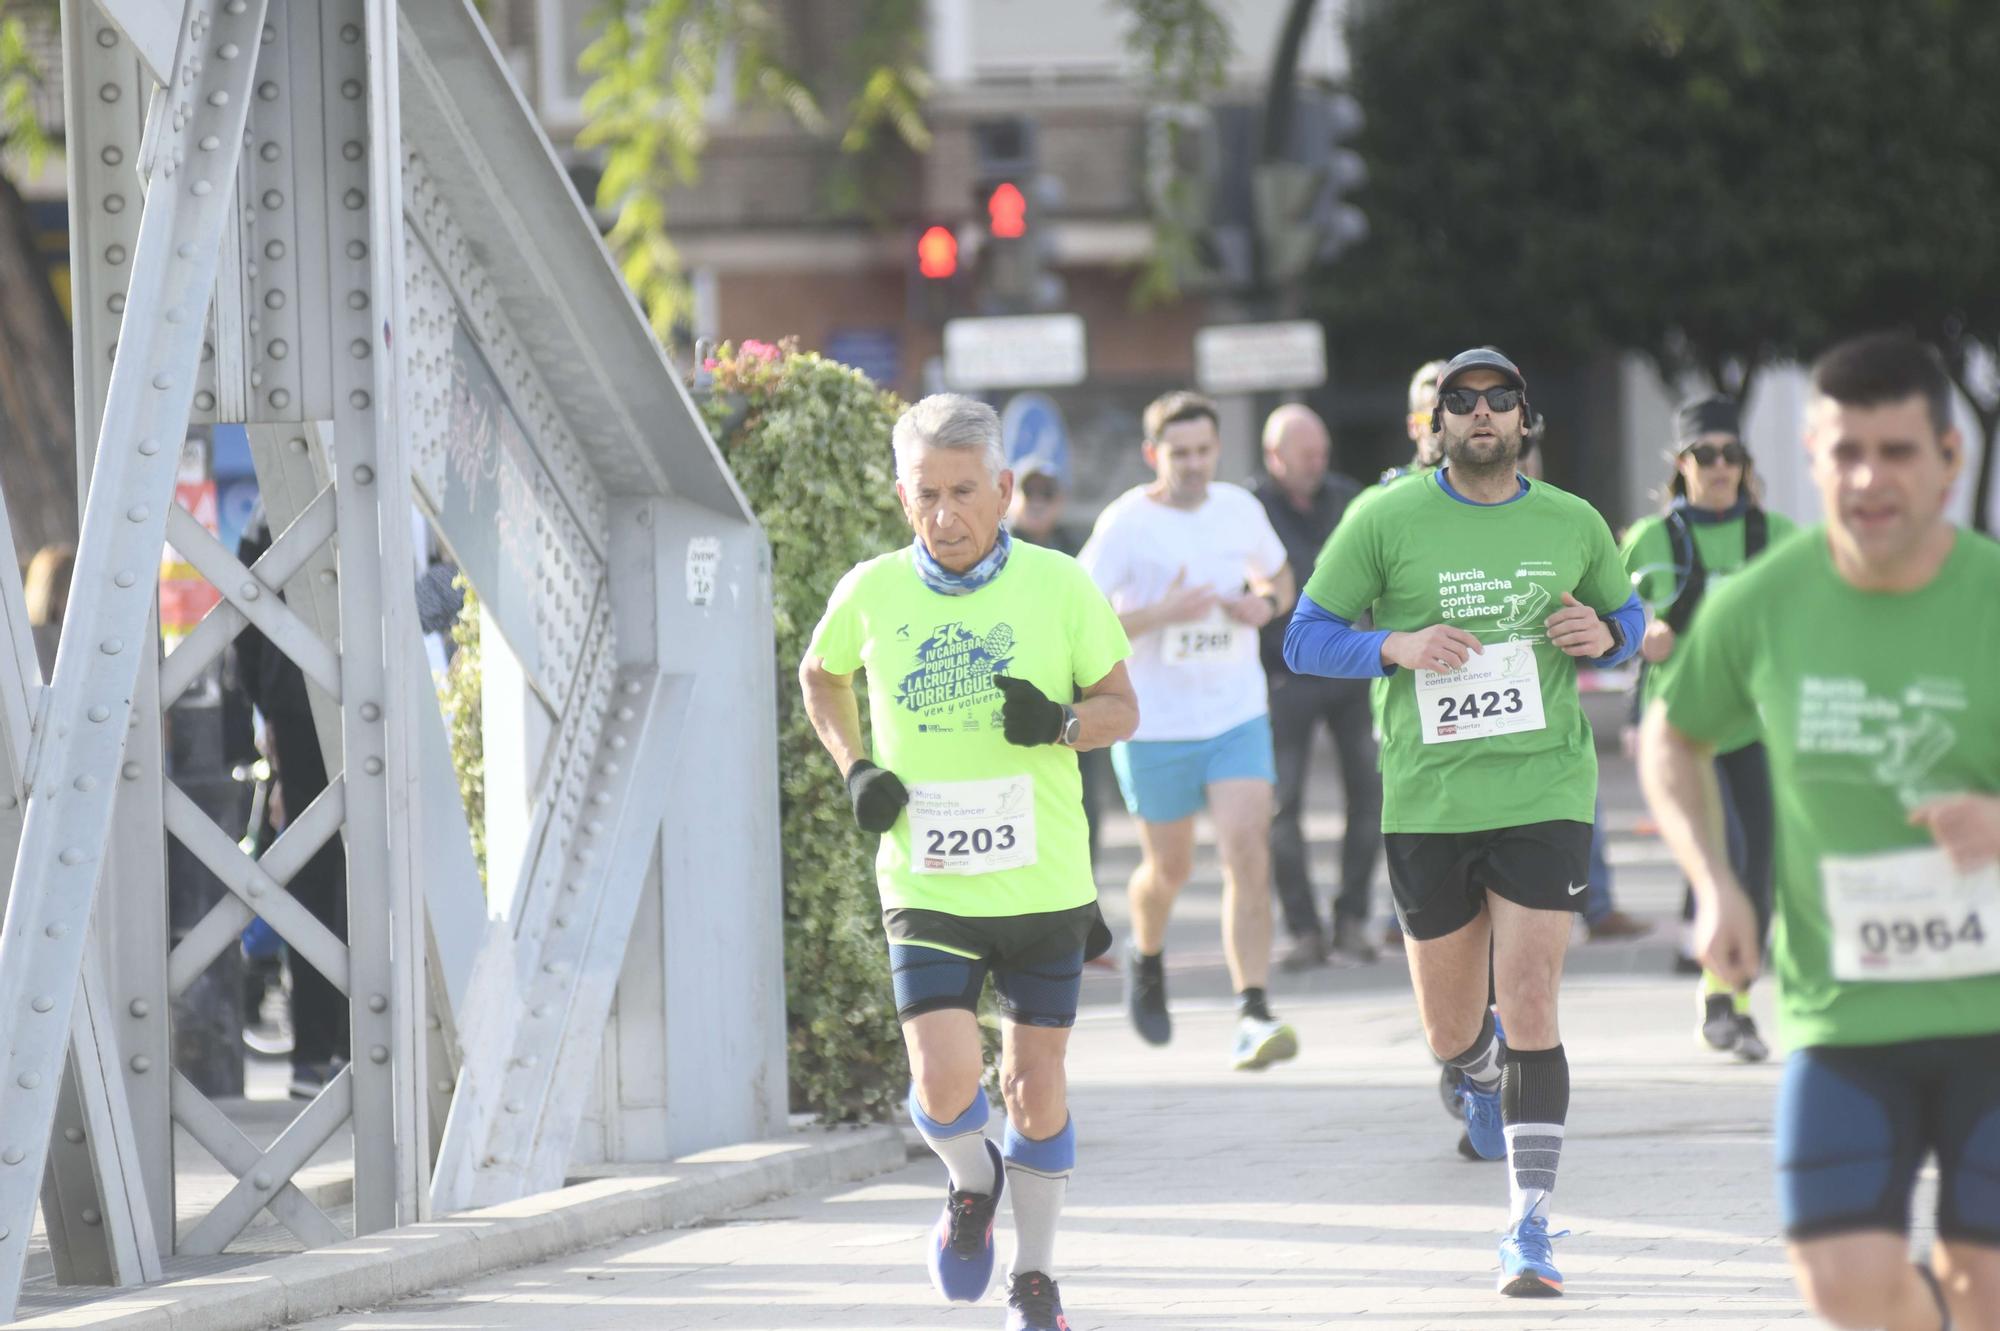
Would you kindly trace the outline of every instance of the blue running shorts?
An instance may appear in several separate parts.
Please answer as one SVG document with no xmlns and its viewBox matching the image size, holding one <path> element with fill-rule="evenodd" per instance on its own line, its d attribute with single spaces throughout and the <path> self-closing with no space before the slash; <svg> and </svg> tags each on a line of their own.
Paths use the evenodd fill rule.
<svg viewBox="0 0 2000 1331">
<path fill-rule="evenodd" d="M 1861 1230 L 1909 1231 L 1913 1185 L 1926 1158 L 1935 1155 L 1939 1176 L 1937 1234 L 1944 1240 L 2000 1246 L 2000 1033 L 1970 1037 L 1926 1039 L 1886 1045 L 1809 1047 L 1791 1054 L 1784 1071 L 1777 1111 L 1778 1194 L 1787 1238 L 1796 1241 Z"/>
<path fill-rule="evenodd" d="M 1271 721 L 1266 713 L 1211 738 L 1191 741 L 1126 741 L 1112 746 L 1112 764 L 1129 811 L 1148 823 L 1168 823 L 1192 816 L 1205 805 L 1207 786 L 1227 779 L 1256 779 L 1276 784 Z"/>
</svg>

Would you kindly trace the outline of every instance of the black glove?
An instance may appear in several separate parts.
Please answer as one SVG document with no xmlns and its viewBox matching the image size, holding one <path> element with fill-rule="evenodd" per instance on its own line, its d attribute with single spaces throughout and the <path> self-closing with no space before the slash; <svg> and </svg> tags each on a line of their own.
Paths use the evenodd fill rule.
<svg viewBox="0 0 2000 1331">
<path fill-rule="evenodd" d="M 906 788 L 893 772 L 880 768 L 866 759 L 860 759 L 850 768 L 845 778 L 857 825 L 866 831 L 880 834 L 890 830 L 909 798 Z"/>
<path fill-rule="evenodd" d="M 1004 734 L 1008 742 L 1025 747 L 1055 743 L 1060 739 L 1066 720 L 1063 707 L 1049 698 L 1030 681 L 995 673 L 992 680 L 1005 696 L 1002 712 Z"/>
</svg>

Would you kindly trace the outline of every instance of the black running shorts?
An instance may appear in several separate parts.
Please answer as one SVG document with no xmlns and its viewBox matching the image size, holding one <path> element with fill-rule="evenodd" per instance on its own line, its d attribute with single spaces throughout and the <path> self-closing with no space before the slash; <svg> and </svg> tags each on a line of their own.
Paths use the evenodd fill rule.
<svg viewBox="0 0 2000 1331">
<path fill-rule="evenodd" d="M 1466 833 L 1387 833 L 1384 840 L 1394 903 L 1404 934 L 1419 941 L 1446 937 L 1471 922 L 1483 910 L 1487 891 L 1530 909 L 1581 913 L 1586 903 L 1592 824 L 1568 820 L 1553 821 Z"/>
</svg>

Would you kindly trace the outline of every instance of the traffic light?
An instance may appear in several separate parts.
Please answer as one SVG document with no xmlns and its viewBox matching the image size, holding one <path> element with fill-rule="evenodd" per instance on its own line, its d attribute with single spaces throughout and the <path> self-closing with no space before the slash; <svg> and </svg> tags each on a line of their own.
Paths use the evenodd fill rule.
<svg viewBox="0 0 2000 1331">
<path fill-rule="evenodd" d="M 932 224 L 918 230 L 912 238 L 910 251 L 914 261 L 909 271 L 908 290 L 909 317 L 916 322 L 942 323 L 958 312 L 956 308 L 962 284 L 958 233 L 944 224 Z"/>
<path fill-rule="evenodd" d="M 989 232 L 993 237 L 1005 239 L 1019 239 L 1025 237 L 1027 221 L 1027 201 L 1020 188 L 1011 181 L 1002 181 L 993 187 L 987 198 L 986 209 L 989 219 Z"/>
<path fill-rule="evenodd" d="M 1026 117 L 1013 116 L 975 122 L 971 127 L 974 156 L 973 206 L 984 224 L 974 285 L 978 310 L 988 314 L 1026 313 L 1060 308 L 1067 292 L 1061 278 L 1049 268 L 1051 235 L 1041 223 L 1044 214 L 1058 201 L 1059 189 L 1055 181 L 1039 174 L 1034 123 Z"/>
<path fill-rule="evenodd" d="M 958 242 L 954 233 L 943 225 L 933 225 L 924 230 L 918 239 L 916 248 L 919 275 L 924 279 L 938 281 L 954 278 L 958 271 Z"/>
<path fill-rule="evenodd" d="M 1361 156 L 1343 144 L 1360 130 L 1363 118 L 1357 101 L 1343 93 L 1327 97 L 1301 100 L 1293 160 L 1260 163 L 1253 171 L 1251 181 L 1264 285 L 1275 288 L 1299 280 L 1315 263 L 1327 261 L 1368 235 L 1367 217 L 1345 197 L 1367 180 Z"/>
</svg>

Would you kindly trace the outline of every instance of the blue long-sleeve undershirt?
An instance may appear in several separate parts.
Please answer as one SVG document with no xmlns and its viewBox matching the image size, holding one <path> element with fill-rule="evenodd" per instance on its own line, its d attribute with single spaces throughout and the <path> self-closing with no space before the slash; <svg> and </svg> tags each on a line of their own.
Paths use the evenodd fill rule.
<svg viewBox="0 0 2000 1331">
<path fill-rule="evenodd" d="M 1296 674 L 1343 678 L 1375 678 L 1393 673 L 1394 667 L 1383 664 L 1379 650 L 1388 630 L 1357 630 L 1350 620 L 1334 614 L 1301 593 L 1285 634 L 1283 652 L 1287 666 Z"/>
<path fill-rule="evenodd" d="M 1284 660 L 1293 673 L 1338 678 L 1375 678 L 1393 674 L 1396 667 L 1383 664 L 1380 653 L 1388 630 L 1359 630 L 1348 620 L 1331 612 L 1302 594 L 1285 633 Z M 1609 653 L 1588 662 L 1599 669 L 1620 665 L 1637 652 L 1645 629 L 1645 607 L 1635 592 L 1616 610 L 1602 617 L 1618 625 L 1620 641 Z"/>
</svg>

